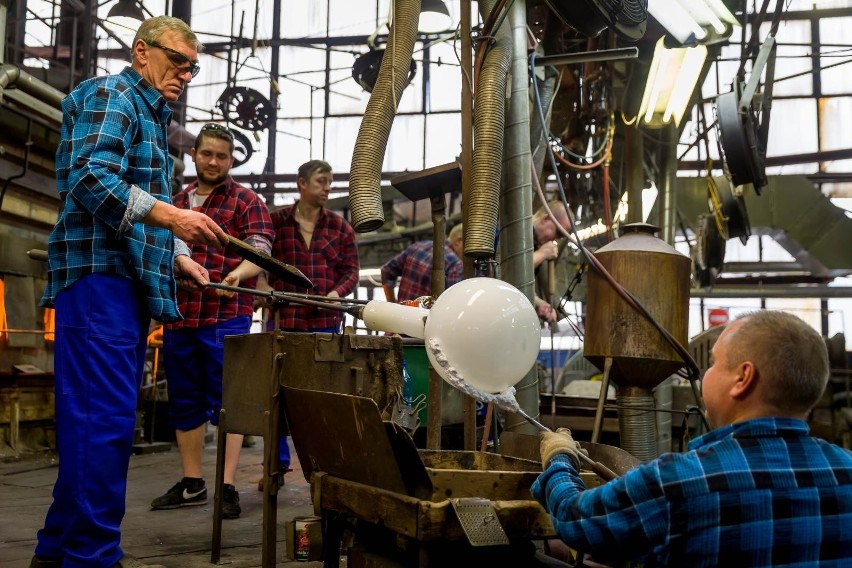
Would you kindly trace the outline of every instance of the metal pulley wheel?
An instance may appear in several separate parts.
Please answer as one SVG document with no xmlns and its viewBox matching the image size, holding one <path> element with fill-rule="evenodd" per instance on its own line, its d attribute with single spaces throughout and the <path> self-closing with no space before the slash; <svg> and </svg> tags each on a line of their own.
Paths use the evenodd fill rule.
<svg viewBox="0 0 852 568">
<path fill-rule="evenodd" d="M 724 176 L 713 176 L 708 185 L 710 192 L 709 200 L 710 210 L 716 217 L 721 236 L 726 239 L 738 237 L 744 245 L 751 233 L 750 225 L 743 193 L 743 186 L 734 187 L 730 179 Z"/>
<path fill-rule="evenodd" d="M 260 131 L 268 127 L 271 123 L 274 110 L 272 103 L 258 91 L 246 87 L 232 86 L 225 89 L 217 101 L 216 105 L 223 114 L 227 121 L 247 130 Z"/>
<path fill-rule="evenodd" d="M 254 151 L 251 141 L 245 134 L 232 128 L 231 131 L 234 137 L 234 158 L 233 167 L 237 167 L 246 163 L 251 157 Z"/>
<path fill-rule="evenodd" d="M 726 248 L 726 240 L 720 235 L 714 215 L 704 214 L 699 216 L 696 228 L 696 245 L 692 255 L 693 265 L 693 277 L 700 287 L 712 286 L 718 274 L 722 272 Z"/>
</svg>

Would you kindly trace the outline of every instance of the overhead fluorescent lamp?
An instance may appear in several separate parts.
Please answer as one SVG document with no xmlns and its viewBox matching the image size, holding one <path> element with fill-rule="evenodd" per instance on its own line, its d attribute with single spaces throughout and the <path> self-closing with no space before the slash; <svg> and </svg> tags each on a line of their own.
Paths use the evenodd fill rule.
<svg viewBox="0 0 852 568">
<path fill-rule="evenodd" d="M 648 0 L 648 12 L 682 45 L 693 44 L 702 40 L 707 36 L 707 32 L 702 27 L 682 5 L 678 0 Z M 690 0 L 690 2 L 703 2 L 703 0 Z"/>
<path fill-rule="evenodd" d="M 651 126 L 663 126 L 671 122 L 679 126 L 696 85 L 702 68 L 707 56 L 707 48 L 702 45 L 686 48 L 665 48 L 664 38 L 660 38 L 656 44 L 638 115 L 642 122 Z"/>
<path fill-rule="evenodd" d="M 648 0 L 648 12 L 665 28 L 669 35 L 673 37 L 682 45 L 694 45 L 698 43 L 713 42 L 729 37 L 733 26 L 740 24 L 735 17 L 721 0 Z"/>
<path fill-rule="evenodd" d="M 740 25 L 740 23 L 731 11 L 727 7 L 722 0 L 704 0 L 710 9 L 723 21 L 731 25 Z"/>
</svg>

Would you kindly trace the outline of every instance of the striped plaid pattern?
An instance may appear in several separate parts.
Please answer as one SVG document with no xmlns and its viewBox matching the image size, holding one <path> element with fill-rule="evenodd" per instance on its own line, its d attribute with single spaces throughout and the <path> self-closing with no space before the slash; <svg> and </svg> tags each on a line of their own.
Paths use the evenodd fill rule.
<svg viewBox="0 0 852 568">
<path fill-rule="evenodd" d="M 249 243 L 265 253 L 270 253 L 274 230 L 266 205 L 255 192 L 235 182 L 229 175 L 223 182 L 214 188 L 199 210 L 209 216 L 229 234 Z M 252 316 L 254 296 L 240 292 L 230 298 L 218 295 L 213 288 L 197 291 L 178 290 L 178 303 L 185 320 L 169 325 L 172 329 L 208 326 L 240 316 Z M 191 257 L 208 270 L 210 282 L 219 283 L 243 261 L 242 257 L 223 248 L 188 243 L 192 252 Z M 190 192 L 198 187 L 196 181 L 174 197 L 174 206 L 185 209 L 191 209 Z M 239 283 L 241 287 L 254 288 L 257 280 L 253 278 Z"/>
<path fill-rule="evenodd" d="M 383 284 L 395 286 L 399 278 L 399 287 L 397 298 L 400 302 L 415 299 L 419 297 L 431 295 L 431 277 L 433 257 L 433 241 L 427 240 L 414 243 L 386 263 L 381 268 L 381 276 Z M 444 250 L 445 264 L 445 287 L 447 288 L 461 280 L 463 275 L 463 265 L 449 244 L 445 244 Z"/>
<path fill-rule="evenodd" d="M 552 515 L 554 525 L 564 541 L 576 549 L 594 553 L 598 558 L 640 561 L 649 566 L 791 566 L 852 566 L 852 453 L 808 434 L 807 424 L 795 419 L 761 418 L 722 427 L 692 441 L 688 452 L 667 454 L 630 471 L 627 475 L 594 489 L 586 490 L 569 458 L 559 455 L 532 486 L 532 493 Z"/>
<path fill-rule="evenodd" d="M 148 197 L 149 207 L 136 208 L 131 184 L 159 200 L 169 203 L 171 161 L 167 151 L 167 128 L 172 114 L 164 98 L 135 71 L 128 67 L 119 74 L 90 79 L 80 84 L 62 101 L 63 119 L 60 142 L 56 154 L 57 188 L 62 203 L 58 219 L 49 239 L 48 283 L 41 304 L 53 307 L 57 295 L 80 278 L 90 273 L 105 273 L 128 277 L 138 282 L 152 317 L 161 321 L 173 321 L 181 318 L 175 301 L 176 285 L 173 275 L 173 235 L 166 229 L 148 226 L 137 222 L 154 204 Z"/>
<path fill-rule="evenodd" d="M 270 215 L 276 231 L 272 256 L 301 270 L 315 284 L 309 293 L 324 296 L 334 290 L 342 297 L 351 294 L 357 285 L 359 277 L 359 266 L 357 246 L 354 230 L 340 215 L 323 208 L 315 227 L 309 248 L 300 232 L 294 213 L 296 204 L 277 210 Z M 291 304 L 279 309 L 281 329 L 308 331 L 323 328 L 337 328 L 344 322 L 341 312 Z M 278 291 L 305 292 L 304 288 L 297 288 L 270 275 L 269 282 Z"/>
</svg>

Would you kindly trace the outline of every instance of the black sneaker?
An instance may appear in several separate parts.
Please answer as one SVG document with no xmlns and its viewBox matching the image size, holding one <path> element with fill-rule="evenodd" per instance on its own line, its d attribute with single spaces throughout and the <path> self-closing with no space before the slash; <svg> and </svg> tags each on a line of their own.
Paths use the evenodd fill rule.
<svg viewBox="0 0 852 568">
<path fill-rule="evenodd" d="M 207 504 L 207 492 L 204 480 L 187 478 L 183 478 L 163 495 L 153 500 L 151 504 L 151 509 L 173 509 L 188 506 L 197 506 Z"/>
<path fill-rule="evenodd" d="M 239 494 L 234 485 L 228 484 L 224 484 L 222 506 L 222 514 L 223 518 L 230 519 L 238 518 L 241 512 L 241 508 L 239 504 Z"/>
</svg>

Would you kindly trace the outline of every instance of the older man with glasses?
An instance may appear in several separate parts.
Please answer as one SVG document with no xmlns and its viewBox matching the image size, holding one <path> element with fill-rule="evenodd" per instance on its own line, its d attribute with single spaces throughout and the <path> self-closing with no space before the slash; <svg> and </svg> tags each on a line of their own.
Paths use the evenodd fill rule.
<svg viewBox="0 0 852 568">
<path fill-rule="evenodd" d="M 168 384 L 170 422 L 175 429 L 184 477 L 163 495 L 154 499 L 151 505 L 152 509 L 171 509 L 208 503 L 206 484 L 201 473 L 205 423 L 217 424 L 221 407 L 224 341 L 226 335 L 247 334 L 251 326 L 253 296 L 209 289 L 197 291 L 178 291 L 178 301 L 184 320 L 166 325 L 164 333 L 164 361 Z M 176 207 L 196 210 L 207 214 L 228 232 L 265 253 L 270 254 L 275 231 L 265 204 L 255 192 L 237 183 L 229 174 L 233 162 L 234 136 L 227 127 L 212 123 L 202 126 L 191 153 L 198 179 L 174 197 Z M 192 258 L 208 269 L 210 279 L 232 286 L 254 287 L 261 269 L 231 252 L 201 243 L 192 243 Z M 241 512 L 235 478 L 243 435 L 227 434 L 222 509 L 224 518 L 237 518 Z"/>
<path fill-rule="evenodd" d="M 177 281 L 189 289 L 202 289 L 209 281 L 208 271 L 192 259 L 185 241 L 216 248 L 227 243 L 227 234 L 205 213 L 174 207 L 170 199 L 172 159 L 167 150 L 167 127 L 172 115 L 167 103 L 177 100 L 196 72 L 200 42 L 183 20 L 162 16 L 143 21 L 132 43 L 132 64 L 118 74 L 90 79 L 77 86 L 63 101 L 63 123 L 56 158 L 58 192 L 62 203 L 58 219 L 49 239 L 48 282 L 41 304 L 56 308 L 55 366 L 57 438 L 59 469 L 51 503 L 30 568 L 136 568 L 148 566 L 122 553 L 120 527 L 125 511 L 126 482 L 136 419 L 136 403 L 145 359 L 150 319 L 174 323 L 182 318 L 177 302 Z"/>
</svg>

